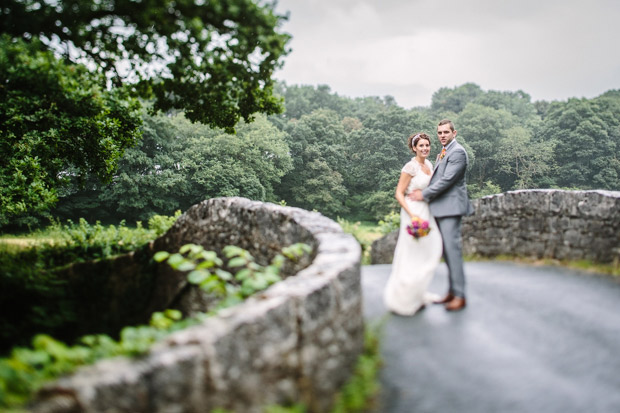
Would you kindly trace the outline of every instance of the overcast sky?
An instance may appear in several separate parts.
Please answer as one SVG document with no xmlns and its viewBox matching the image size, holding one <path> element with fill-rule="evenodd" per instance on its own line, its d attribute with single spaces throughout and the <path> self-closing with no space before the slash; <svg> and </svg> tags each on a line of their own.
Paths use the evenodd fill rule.
<svg viewBox="0 0 620 413">
<path fill-rule="evenodd" d="M 294 37 L 289 44 L 293 51 L 285 58 L 285 66 L 277 72 L 275 77 L 289 84 L 311 85 L 328 84 L 333 92 L 351 97 L 391 95 L 404 108 L 430 105 L 432 94 L 441 87 L 455 87 L 471 81 L 485 90 L 513 91 L 522 90 L 531 95 L 532 100 L 565 100 L 570 97 L 595 97 L 610 89 L 620 89 L 620 1 L 615 0 L 295 0 L 279 0 L 276 10 L 280 13 L 290 12 L 289 20 L 281 28 Z"/>
</svg>

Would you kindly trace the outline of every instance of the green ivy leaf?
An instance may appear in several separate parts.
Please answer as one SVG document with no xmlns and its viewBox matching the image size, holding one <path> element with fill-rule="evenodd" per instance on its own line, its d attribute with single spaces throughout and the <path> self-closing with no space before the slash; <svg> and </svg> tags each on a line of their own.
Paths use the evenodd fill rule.
<svg viewBox="0 0 620 413">
<path fill-rule="evenodd" d="M 172 309 L 168 309 L 164 311 L 165 316 L 173 320 L 180 320 L 182 317 L 182 312 L 178 310 Z"/>
<path fill-rule="evenodd" d="M 181 271 L 185 272 L 193 270 L 197 267 L 196 266 L 193 262 L 189 261 L 185 261 L 185 262 L 180 263 L 177 268 L 180 272 Z"/>
<path fill-rule="evenodd" d="M 216 264 L 214 261 L 210 260 L 208 261 L 201 261 L 196 267 L 196 269 L 205 269 L 212 268 L 216 266 Z"/>
<path fill-rule="evenodd" d="M 227 258 L 231 258 L 233 257 L 240 256 L 245 250 L 239 247 L 230 245 L 223 248 L 223 252 Z"/>
<path fill-rule="evenodd" d="M 245 268 L 240 270 L 236 273 L 235 278 L 236 279 L 239 281 L 243 281 L 252 275 L 252 271 L 247 268 Z"/>
<path fill-rule="evenodd" d="M 228 266 L 233 267 L 237 267 L 244 266 L 248 263 L 247 262 L 244 258 L 238 257 L 234 257 L 236 258 L 232 258 L 228 263 Z"/>
<path fill-rule="evenodd" d="M 186 254 L 189 252 L 196 253 L 197 250 L 203 247 L 198 246 L 194 244 L 185 244 L 179 249 L 179 253 L 182 254 Z"/>
<path fill-rule="evenodd" d="M 282 254 L 278 254 L 272 259 L 271 263 L 273 267 L 274 266 L 278 268 L 281 268 L 286 260 L 286 259 Z"/>
<path fill-rule="evenodd" d="M 217 261 L 221 261 L 218 257 L 216 253 L 213 251 L 202 251 L 200 254 L 200 258 L 201 258 L 206 261 L 216 262 Z"/>
<path fill-rule="evenodd" d="M 203 283 L 209 276 L 209 272 L 202 270 L 194 270 L 188 274 L 188 281 L 193 284 L 199 285 Z"/>
<path fill-rule="evenodd" d="M 225 281 L 229 281 L 233 279 L 233 277 L 231 273 L 227 271 L 220 269 L 216 269 L 215 272 L 220 279 Z"/>
<path fill-rule="evenodd" d="M 167 251 L 160 251 L 156 253 L 155 252 L 154 259 L 157 262 L 161 262 L 167 259 L 170 255 Z"/>
<path fill-rule="evenodd" d="M 180 265 L 186 261 L 184 257 L 180 254 L 179 253 L 175 253 L 168 258 L 168 263 L 173 269 L 177 270 Z"/>
</svg>

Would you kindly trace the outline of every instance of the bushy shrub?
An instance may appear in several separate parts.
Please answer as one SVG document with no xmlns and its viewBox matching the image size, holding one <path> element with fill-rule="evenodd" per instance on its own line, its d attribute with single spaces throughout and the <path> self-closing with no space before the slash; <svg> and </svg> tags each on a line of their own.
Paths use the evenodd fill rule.
<svg viewBox="0 0 620 413">
<path fill-rule="evenodd" d="M 180 212 L 173 217 L 154 217 L 149 222 L 149 228 L 145 228 L 138 222 L 135 228 L 128 227 L 123 221 L 117 226 L 103 226 L 98 222 L 92 225 L 82 219 L 77 223 L 69 221 L 65 224 L 54 222 L 47 228 L 29 235 L 30 242 L 19 248 L 5 242 L 0 242 L 0 354 L 4 353 L 13 346 L 27 344 L 32 336 L 37 333 L 51 334 L 68 340 L 74 337 L 74 329 L 81 302 L 87 302 L 93 298 L 88 296 L 73 297 L 66 281 L 55 276 L 56 271 L 70 264 L 97 259 L 102 259 L 132 251 L 153 240 L 173 224 Z"/>
<path fill-rule="evenodd" d="M 38 334 L 33 338 L 31 347 L 15 347 L 8 358 L 0 359 L 0 407 L 15 407 L 24 404 L 42 383 L 73 371 L 80 366 L 93 363 L 100 359 L 121 355 L 134 356 L 146 353 L 152 344 L 173 332 L 201 322 L 208 314 L 201 313 L 183 320 L 179 311 L 170 309 L 163 312 L 155 312 L 151 317 L 149 325 L 129 326 L 122 329 L 118 340 L 102 334 L 84 336 L 78 340 L 77 345 L 70 346 L 45 334 Z M 279 272 L 286 259 L 295 261 L 312 248 L 306 244 L 294 244 L 283 249 L 281 254 L 276 255 L 268 266 L 262 266 L 256 263 L 249 252 L 235 246 L 226 246 L 223 251 L 228 261 L 227 267 L 239 268 L 235 275 L 222 270 L 224 262 L 212 251 L 206 251 L 202 246 L 187 244 L 174 254 L 163 251 L 157 253 L 155 259 L 160 262 L 165 261 L 176 270 L 188 272 L 188 282 L 198 286 L 207 292 L 219 295 L 221 299 L 213 312 L 235 304 L 255 293 L 263 290 L 280 279 Z"/>
</svg>

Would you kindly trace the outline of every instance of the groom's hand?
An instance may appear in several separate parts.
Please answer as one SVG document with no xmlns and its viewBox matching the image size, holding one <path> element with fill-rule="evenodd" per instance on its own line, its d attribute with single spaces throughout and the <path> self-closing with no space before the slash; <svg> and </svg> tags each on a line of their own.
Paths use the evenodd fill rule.
<svg viewBox="0 0 620 413">
<path fill-rule="evenodd" d="M 414 201 L 423 201 L 423 198 L 422 191 L 418 189 L 416 190 L 415 190 L 408 195 L 408 198 Z"/>
</svg>

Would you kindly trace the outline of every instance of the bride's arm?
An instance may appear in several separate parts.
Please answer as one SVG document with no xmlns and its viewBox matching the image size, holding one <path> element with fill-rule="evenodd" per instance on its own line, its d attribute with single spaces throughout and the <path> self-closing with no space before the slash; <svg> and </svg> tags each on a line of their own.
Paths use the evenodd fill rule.
<svg viewBox="0 0 620 413">
<path fill-rule="evenodd" d="M 409 215 L 411 218 L 413 215 L 409 208 L 405 199 L 405 192 L 413 176 L 405 172 L 401 172 L 401 173 L 396 189 L 395 193 L 395 197 L 401 206 Z"/>
</svg>

